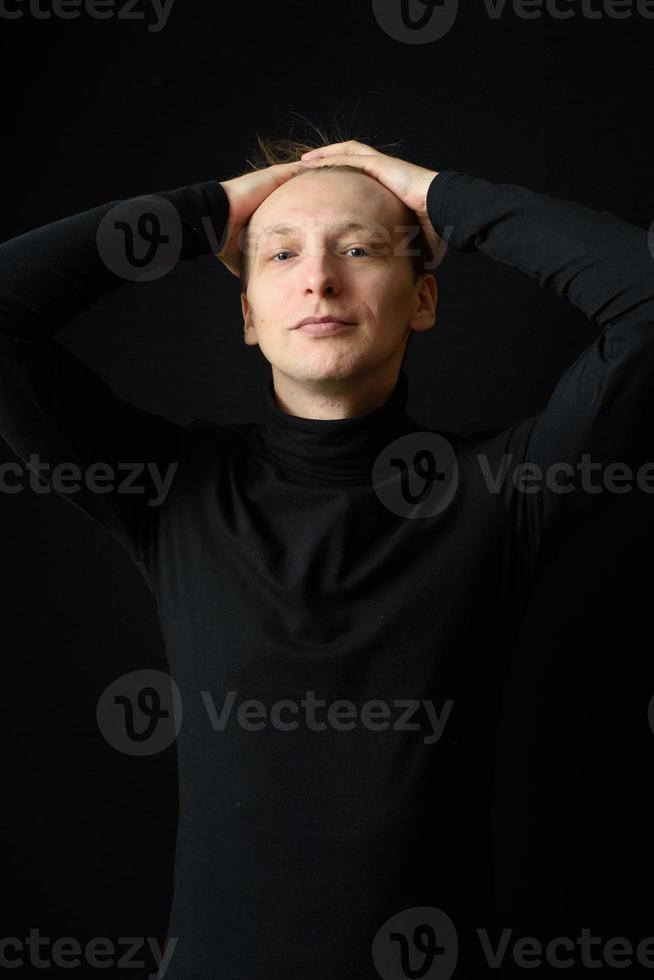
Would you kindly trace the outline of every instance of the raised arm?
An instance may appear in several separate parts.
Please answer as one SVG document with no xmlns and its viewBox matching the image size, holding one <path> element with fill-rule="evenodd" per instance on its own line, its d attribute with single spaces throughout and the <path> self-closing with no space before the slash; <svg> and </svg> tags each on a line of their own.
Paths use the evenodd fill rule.
<svg viewBox="0 0 654 980">
<path fill-rule="evenodd" d="M 189 260 L 203 254 L 215 254 L 231 271 L 238 272 L 239 235 L 253 211 L 275 187 L 299 171 L 299 164 L 266 168 L 222 183 L 214 180 L 123 201 L 114 201 L 30 231 L 0 246 L 0 435 L 27 466 L 37 457 L 40 478 L 65 499 L 107 528 L 140 563 L 144 538 L 154 514 L 193 438 L 189 429 L 122 401 L 97 374 L 54 338 L 56 333 L 76 315 L 127 280 L 139 280 L 145 289 L 179 259 Z M 85 475 L 75 491 L 71 467 Z M 15 487 L 18 474 L 3 473 L 3 480 Z"/>
<path fill-rule="evenodd" d="M 492 492 L 500 492 L 510 513 L 516 549 L 522 552 L 526 570 L 532 570 L 566 539 L 567 533 L 611 492 L 623 492 L 628 477 L 635 488 L 643 453 L 651 447 L 651 419 L 654 391 L 654 260 L 649 250 L 647 232 L 607 212 L 598 211 L 509 184 L 498 184 L 449 170 L 432 181 L 427 196 L 428 213 L 438 233 L 446 237 L 450 247 L 464 251 L 479 250 L 491 258 L 519 268 L 584 312 L 601 329 L 597 338 L 563 374 L 543 411 L 471 446 L 470 454 Z"/>
<path fill-rule="evenodd" d="M 141 215 L 166 214 L 173 238 L 167 254 L 187 260 L 214 250 L 214 241 L 221 241 L 228 218 L 228 201 L 223 187 L 215 180 L 124 202 L 114 201 L 30 231 L 0 245 L 0 434 L 28 468 L 38 464 L 39 479 L 115 535 L 138 562 L 140 558 L 140 536 L 182 456 L 187 432 L 184 427 L 141 410 L 117 397 L 102 379 L 54 338 L 56 333 L 77 314 L 123 283 L 129 268 L 119 249 L 126 232 L 112 226 L 112 218 L 138 220 Z M 6 483 L 16 486 L 22 474 L 4 472 Z M 31 486 L 24 469 L 22 483 Z M 77 484 L 74 474 L 84 474 Z M 139 274 L 148 274 L 143 265 Z"/>
<path fill-rule="evenodd" d="M 459 172 L 443 171 L 430 184 L 427 196 L 428 214 L 435 228 L 455 250 L 482 252 L 493 259 L 518 268 L 537 280 L 541 286 L 549 286 L 602 327 L 654 322 L 654 262 L 649 250 L 647 232 L 605 211 L 598 211 L 511 184 L 497 184 Z"/>
</svg>

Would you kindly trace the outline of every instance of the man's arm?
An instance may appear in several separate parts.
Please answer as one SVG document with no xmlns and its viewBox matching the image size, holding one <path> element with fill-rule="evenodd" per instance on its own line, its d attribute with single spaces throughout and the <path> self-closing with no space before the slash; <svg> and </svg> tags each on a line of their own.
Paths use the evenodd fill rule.
<svg viewBox="0 0 654 980">
<path fill-rule="evenodd" d="M 56 491 L 72 482 L 54 476 L 57 464 L 70 464 L 85 475 L 93 464 L 107 464 L 98 471 L 94 491 L 83 477 L 79 490 L 60 494 L 115 535 L 138 562 L 141 557 L 141 537 L 154 509 L 149 503 L 161 496 L 161 479 L 181 460 L 188 437 L 188 429 L 129 404 L 117 397 L 102 379 L 54 338 L 56 333 L 75 316 L 124 282 L 119 251 L 114 252 L 118 266 L 98 245 L 107 242 L 114 251 L 120 246 L 120 237 L 111 237 L 111 213 L 120 202 L 114 201 L 36 229 L 0 245 L 0 435 L 27 466 L 34 454 L 41 465 L 40 477 Z M 215 180 L 149 196 L 130 200 L 128 214 L 152 211 L 153 197 L 172 206 L 174 246 L 181 260 L 217 252 L 229 217 L 229 203 L 222 185 Z M 143 490 L 139 493 L 119 491 L 130 462 L 143 467 L 132 485 Z M 4 473 L 7 484 L 16 484 L 17 474 Z M 98 239 L 98 230 L 107 214 L 108 219 Z"/>
<path fill-rule="evenodd" d="M 445 171 L 432 181 L 427 196 L 428 213 L 437 232 L 446 237 L 450 247 L 464 251 L 480 250 L 489 257 L 521 269 L 544 286 L 549 286 L 597 323 L 601 334 L 563 374 L 543 411 L 473 445 L 469 454 L 485 477 L 501 473 L 503 460 L 510 459 L 499 484 L 527 569 L 532 570 L 554 542 L 561 543 L 567 530 L 590 513 L 608 491 L 597 493 L 586 488 L 605 484 L 611 462 L 632 464 L 633 483 L 645 450 L 652 445 L 651 422 L 654 393 L 654 261 L 649 249 L 647 232 L 614 216 L 509 184 L 496 184 L 458 172 Z M 601 465 L 589 479 L 588 462 Z"/>
</svg>

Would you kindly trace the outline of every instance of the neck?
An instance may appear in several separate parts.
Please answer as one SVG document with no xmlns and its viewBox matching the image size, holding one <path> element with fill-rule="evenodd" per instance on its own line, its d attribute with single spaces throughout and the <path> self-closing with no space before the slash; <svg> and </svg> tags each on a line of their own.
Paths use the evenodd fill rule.
<svg viewBox="0 0 654 980">
<path fill-rule="evenodd" d="M 404 371 L 400 371 L 395 385 L 385 399 L 370 409 L 336 417 L 308 416 L 285 411 L 278 403 L 271 376 L 263 388 L 261 424 L 256 427 L 255 444 L 267 459 L 273 461 L 286 476 L 300 482 L 329 485 L 370 484 L 373 465 L 380 452 L 395 439 L 419 427 L 406 413 L 408 378 Z M 345 402 L 338 402 L 342 410 Z M 352 403 L 347 401 L 348 411 Z"/>
<path fill-rule="evenodd" d="M 272 382 L 275 402 L 280 411 L 304 419 L 328 420 L 345 419 L 368 413 L 384 404 L 397 386 L 400 369 L 400 364 L 393 361 L 372 373 L 342 378 L 328 378 L 315 381 L 297 381 L 273 367 L 272 372 Z"/>
</svg>

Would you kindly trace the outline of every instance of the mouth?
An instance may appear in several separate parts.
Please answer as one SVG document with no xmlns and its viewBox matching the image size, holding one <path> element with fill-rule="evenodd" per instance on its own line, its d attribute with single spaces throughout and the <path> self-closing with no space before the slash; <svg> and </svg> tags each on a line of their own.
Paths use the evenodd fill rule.
<svg viewBox="0 0 654 980">
<path fill-rule="evenodd" d="M 296 328 L 299 332 L 314 336 L 327 336 L 354 328 L 355 324 L 343 321 L 333 320 L 313 322 L 303 323 Z"/>
</svg>

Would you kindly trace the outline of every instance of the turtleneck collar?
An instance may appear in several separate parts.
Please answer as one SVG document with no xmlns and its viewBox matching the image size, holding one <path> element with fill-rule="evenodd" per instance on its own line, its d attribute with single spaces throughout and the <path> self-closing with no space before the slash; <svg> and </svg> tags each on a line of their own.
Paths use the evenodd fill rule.
<svg viewBox="0 0 654 980">
<path fill-rule="evenodd" d="M 268 378 L 264 386 L 261 401 L 261 422 L 256 429 L 260 449 L 283 470 L 304 482 L 316 484 L 370 484 L 373 463 L 385 446 L 394 439 L 416 429 L 418 425 L 407 415 L 408 377 L 402 369 L 395 387 L 386 401 L 370 412 L 342 419 L 315 419 L 299 417 L 282 411 L 275 401 L 273 378 Z"/>
</svg>

